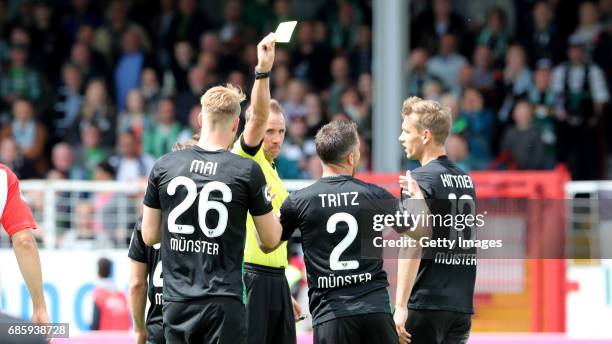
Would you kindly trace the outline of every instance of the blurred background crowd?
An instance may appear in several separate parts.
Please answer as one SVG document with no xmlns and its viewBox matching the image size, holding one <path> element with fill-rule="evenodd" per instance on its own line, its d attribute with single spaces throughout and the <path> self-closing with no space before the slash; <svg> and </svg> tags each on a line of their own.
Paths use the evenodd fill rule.
<svg viewBox="0 0 612 344">
<path fill-rule="evenodd" d="M 131 181 L 146 178 L 154 160 L 170 150 L 174 142 L 186 140 L 196 130 L 199 98 L 209 86 L 229 82 L 250 93 L 256 61 L 256 43 L 266 33 L 274 30 L 281 20 L 300 20 L 291 43 L 277 45 L 276 60 L 271 79 L 272 95 L 284 106 L 287 126 L 286 141 L 276 165 L 283 179 L 317 178 L 321 172 L 312 141 L 315 133 L 324 123 L 337 118 L 350 118 L 358 123 L 362 138 L 362 171 L 370 171 L 371 124 L 373 95 L 372 80 L 372 0 L 238 0 L 216 1 L 192 0 L 74 0 L 70 1 L 0 0 L 0 162 L 9 166 L 23 179 L 33 178 Z M 439 101 L 453 109 L 452 135 L 447 142 L 449 156 L 467 170 L 550 169 L 562 162 L 568 166 L 574 179 L 600 179 L 612 173 L 606 158 L 612 140 L 605 140 L 612 121 L 606 121 L 612 76 L 612 1 L 451 0 L 413 0 L 410 7 L 410 53 L 404 66 L 408 77 L 407 93 Z M 400 123 L 400 114 L 375 114 Z"/>
</svg>

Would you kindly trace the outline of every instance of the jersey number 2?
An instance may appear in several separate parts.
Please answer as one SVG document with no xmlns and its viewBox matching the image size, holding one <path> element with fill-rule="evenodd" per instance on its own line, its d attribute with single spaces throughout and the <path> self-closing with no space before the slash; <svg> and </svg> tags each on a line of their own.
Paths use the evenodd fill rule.
<svg viewBox="0 0 612 344">
<path fill-rule="evenodd" d="M 360 266 L 358 260 L 340 261 L 339 259 L 342 254 L 353 242 L 356 239 L 358 231 L 358 224 L 355 218 L 351 215 L 344 212 L 340 212 L 333 215 L 328 219 L 326 229 L 328 233 L 335 233 L 338 222 L 345 222 L 348 226 L 348 230 L 347 234 L 332 251 L 330 255 L 330 270 L 349 270 L 356 269 Z"/>
<path fill-rule="evenodd" d="M 232 193 L 230 188 L 224 183 L 217 181 L 213 181 L 206 184 L 200 192 L 198 204 L 198 224 L 204 234 L 210 238 L 217 237 L 223 234 L 227 226 L 228 216 L 227 208 L 222 202 L 209 200 L 210 193 L 214 190 L 220 191 L 222 195 L 222 200 L 226 203 L 231 202 L 232 198 Z M 193 225 L 177 224 L 176 222 L 179 216 L 192 206 L 197 197 L 197 188 L 196 184 L 192 179 L 182 176 L 177 176 L 169 183 L 167 191 L 169 195 L 174 196 L 178 186 L 184 186 L 187 190 L 187 196 L 180 204 L 171 211 L 168 217 L 168 229 L 170 233 L 187 234 L 192 234 L 195 229 Z M 206 224 L 206 213 L 212 209 L 216 210 L 218 214 L 218 222 L 216 227 L 212 228 L 208 228 Z"/>
</svg>

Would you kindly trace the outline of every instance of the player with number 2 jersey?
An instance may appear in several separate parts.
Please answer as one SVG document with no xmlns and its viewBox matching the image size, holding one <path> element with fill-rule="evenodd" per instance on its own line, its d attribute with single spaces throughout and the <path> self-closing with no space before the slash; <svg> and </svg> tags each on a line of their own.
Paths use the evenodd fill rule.
<svg viewBox="0 0 612 344">
<path fill-rule="evenodd" d="M 315 141 L 317 152 L 323 163 L 324 176 L 312 185 L 289 195 L 281 207 L 282 240 L 287 240 L 296 229 L 300 229 L 309 286 L 310 311 L 313 316 L 314 336 L 315 343 L 398 343 L 398 338 L 392 323 L 390 299 L 387 290 L 388 283 L 381 254 L 374 255 L 373 238 L 383 234 L 374 230 L 372 216 L 365 215 L 366 209 L 385 214 L 393 213 L 395 209 L 384 205 L 397 204 L 393 196 L 380 187 L 356 179 L 352 176 L 359 161 L 359 140 L 354 122 L 334 121 L 325 126 L 317 133 Z"/>
</svg>

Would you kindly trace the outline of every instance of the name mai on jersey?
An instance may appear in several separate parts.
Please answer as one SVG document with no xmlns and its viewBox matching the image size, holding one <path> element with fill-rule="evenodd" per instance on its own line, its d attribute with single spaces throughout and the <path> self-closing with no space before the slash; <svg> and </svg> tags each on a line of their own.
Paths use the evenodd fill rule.
<svg viewBox="0 0 612 344">
<path fill-rule="evenodd" d="M 341 192 L 343 193 L 319 194 L 318 195 L 321 200 L 321 204 L 322 208 L 331 207 L 356 206 L 360 204 L 356 200 L 359 195 L 359 192 Z"/>
<path fill-rule="evenodd" d="M 199 160 L 193 160 L 191 163 L 189 172 L 194 173 L 202 174 L 207 175 L 215 175 L 216 173 L 217 168 L 218 164 L 217 162 L 211 162 L 209 161 L 207 162 Z"/>
<path fill-rule="evenodd" d="M 459 175 L 445 174 L 441 174 L 440 177 L 442 181 L 443 187 L 448 188 L 457 188 L 472 189 L 474 188 L 472 180 L 469 175 Z"/>
</svg>

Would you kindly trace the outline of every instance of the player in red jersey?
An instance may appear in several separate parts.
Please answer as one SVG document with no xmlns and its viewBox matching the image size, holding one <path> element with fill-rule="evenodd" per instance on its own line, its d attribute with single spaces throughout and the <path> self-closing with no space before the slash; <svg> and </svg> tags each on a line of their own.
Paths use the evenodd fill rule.
<svg viewBox="0 0 612 344">
<path fill-rule="evenodd" d="M 32 322 L 37 323 L 50 323 L 47 311 L 43 292 L 41 268 L 39 255 L 36 242 L 33 236 L 32 231 L 37 225 L 28 206 L 20 194 L 19 182 L 16 176 L 7 166 L 0 164 L 0 221 L 4 229 L 10 237 L 21 273 L 30 293 L 33 306 L 32 318 Z"/>
</svg>

